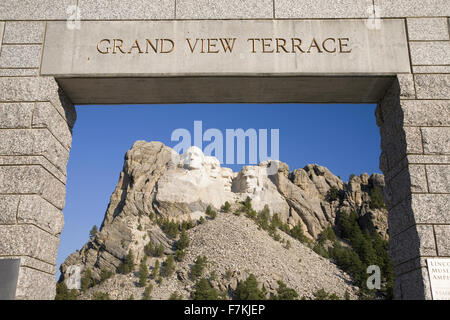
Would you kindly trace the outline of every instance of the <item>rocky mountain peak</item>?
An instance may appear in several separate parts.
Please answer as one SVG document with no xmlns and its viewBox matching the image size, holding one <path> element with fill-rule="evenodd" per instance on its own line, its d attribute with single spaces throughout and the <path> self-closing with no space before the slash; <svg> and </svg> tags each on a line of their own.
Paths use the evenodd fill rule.
<svg viewBox="0 0 450 320">
<path fill-rule="evenodd" d="M 382 189 L 384 185 L 383 176 L 378 174 L 354 176 L 346 183 L 332 173 L 325 167 L 315 164 L 310 164 L 301 169 L 290 171 L 288 165 L 280 161 L 265 161 L 256 166 L 245 166 L 238 174 L 227 168 L 221 167 L 220 162 L 214 157 L 205 156 L 199 148 L 191 147 L 184 154 L 180 155 L 160 142 L 136 141 L 125 156 L 124 165 L 117 185 L 111 196 L 100 231 L 84 245 L 81 250 L 70 255 L 61 266 L 61 280 L 69 280 L 73 266 L 78 266 L 83 270 L 91 269 L 95 278 L 100 276 L 101 270 L 116 270 L 131 249 L 135 254 L 135 258 L 138 262 L 144 255 L 144 248 L 149 242 L 163 247 L 166 254 L 173 254 L 174 241 L 156 221 L 189 222 L 195 224 L 206 217 L 206 210 L 219 210 L 227 201 L 233 208 L 247 199 L 251 200 L 253 210 L 259 212 L 268 206 L 270 216 L 277 214 L 280 220 L 291 228 L 300 225 L 306 237 L 314 241 L 325 228 L 335 226 L 338 212 L 343 211 L 359 213 L 361 224 L 387 238 L 386 210 L 370 206 L 372 190 L 376 187 Z M 227 233 L 225 224 L 223 232 Z M 253 264 L 257 261 L 248 261 Z"/>
</svg>

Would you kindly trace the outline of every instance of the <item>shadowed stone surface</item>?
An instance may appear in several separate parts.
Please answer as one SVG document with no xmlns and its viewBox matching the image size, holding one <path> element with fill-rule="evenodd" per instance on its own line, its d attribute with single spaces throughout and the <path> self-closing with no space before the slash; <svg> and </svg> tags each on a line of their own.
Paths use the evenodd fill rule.
<svg viewBox="0 0 450 320">
<path fill-rule="evenodd" d="M 394 288 L 395 295 L 395 299 L 410 300 L 416 300 L 431 299 L 431 290 L 427 268 L 420 268 L 403 274 L 396 277 L 395 290 Z"/>
<path fill-rule="evenodd" d="M 422 256 L 437 256 L 436 247 L 434 239 L 433 226 L 429 225 L 416 225 L 416 228 L 412 227 L 395 236 L 390 239 L 390 253 L 395 266 L 417 257 Z"/>
</svg>

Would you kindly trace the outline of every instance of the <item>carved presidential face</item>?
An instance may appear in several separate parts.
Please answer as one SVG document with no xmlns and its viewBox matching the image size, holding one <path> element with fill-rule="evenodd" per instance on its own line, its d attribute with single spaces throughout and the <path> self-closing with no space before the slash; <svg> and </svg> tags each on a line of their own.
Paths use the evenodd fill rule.
<svg viewBox="0 0 450 320">
<path fill-rule="evenodd" d="M 185 169 L 194 170 L 202 168 L 204 161 L 204 156 L 202 151 L 197 147 L 193 146 L 194 147 L 190 147 L 182 157 L 182 162 L 183 166 Z"/>
<path fill-rule="evenodd" d="M 246 192 L 250 192 L 250 193 L 254 191 L 258 184 L 258 171 L 257 173 L 258 168 L 256 167 L 246 167 L 243 171 L 243 186 Z"/>
</svg>

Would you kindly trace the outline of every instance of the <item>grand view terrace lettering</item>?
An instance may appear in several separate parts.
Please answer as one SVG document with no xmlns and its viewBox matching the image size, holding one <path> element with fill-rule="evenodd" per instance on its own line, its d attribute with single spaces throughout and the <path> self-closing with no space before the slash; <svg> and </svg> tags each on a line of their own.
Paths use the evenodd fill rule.
<svg viewBox="0 0 450 320">
<path fill-rule="evenodd" d="M 152 77 L 197 76 L 218 76 L 293 75 L 297 76 L 328 75 L 364 75 L 368 74 L 387 75 L 410 72 L 409 55 L 403 21 L 394 19 L 383 21 L 383 28 L 379 30 L 369 29 L 364 20 L 347 20 L 343 21 L 317 20 L 248 21 L 244 20 L 198 21 L 83 21 L 79 30 L 68 29 L 65 22 L 52 22 L 47 24 L 45 47 L 43 51 L 41 74 L 67 78 L 100 77 L 139 77 L 152 79 Z M 215 91 L 211 86 L 204 90 Z"/>
<path fill-rule="evenodd" d="M 244 49 L 252 53 L 278 53 L 297 54 L 295 53 L 308 54 L 315 53 L 342 54 L 351 53 L 350 39 L 346 37 L 338 38 L 329 37 L 324 39 L 314 38 L 309 40 L 305 40 L 295 37 L 290 38 L 247 38 L 248 47 Z M 176 48 L 176 42 L 172 39 L 162 38 L 126 41 L 122 39 L 117 38 L 115 39 L 102 39 L 97 44 L 97 51 L 101 54 L 169 54 L 174 52 Z M 237 38 L 186 38 L 184 45 L 188 48 L 188 52 L 193 54 L 197 53 L 202 54 L 233 53 L 236 47 L 236 42 Z"/>
</svg>

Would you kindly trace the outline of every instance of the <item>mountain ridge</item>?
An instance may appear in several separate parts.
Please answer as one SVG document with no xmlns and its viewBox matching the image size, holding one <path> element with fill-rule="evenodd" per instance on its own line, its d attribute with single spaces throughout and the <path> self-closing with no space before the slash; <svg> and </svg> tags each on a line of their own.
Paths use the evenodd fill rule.
<svg viewBox="0 0 450 320">
<path fill-rule="evenodd" d="M 149 242 L 163 247 L 165 256 L 174 255 L 176 246 L 176 239 L 171 238 L 156 221 L 168 221 L 197 224 L 208 217 L 207 210 L 219 211 L 227 201 L 235 207 L 249 199 L 255 212 L 260 212 L 268 206 L 270 219 L 276 214 L 282 223 L 291 228 L 299 225 L 307 241 L 317 241 L 321 233 L 328 227 L 336 228 L 339 223 L 337 213 L 341 211 L 357 212 L 360 224 L 365 228 L 387 239 L 387 211 L 383 208 L 371 208 L 371 191 L 384 188 L 384 177 L 378 174 L 354 176 L 346 183 L 334 175 L 326 168 L 315 164 L 291 171 L 287 165 L 279 161 L 265 161 L 256 166 L 247 166 L 235 173 L 228 168 L 222 168 L 216 158 L 204 156 L 200 149 L 192 147 L 182 156 L 160 142 L 137 141 L 126 154 L 123 168 L 107 209 L 99 232 L 86 243 L 80 251 L 71 254 L 61 266 L 60 282 L 65 282 L 69 288 L 79 288 L 80 284 L 73 271 L 75 266 L 84 273 L 89 269 L 94 279 L 100 279 L 102 270 L 108 270 L 114 274 L 130 250 L 134 253 L 136 263 L 144 258 L 145 247 Z M 310 297 L 313 292 L 305 292 L 291 279 L 292 284 L 304 295 Z M 223 220 L 219 212 L 220 219 L 193 228 L 201 228 Z M 276 284 L 266 279 L 266 285 L 274 290 Z M 353 294 L 353 286 L 348 282 L 346 287 Z M 232 260 L 232 248 L 227 257 Z M 257 260 L 248 262 L 257 266 Z M 343 272 L 341 277 L 349 277 Z M 333 277 L 328 276 L 329 284 Z M 231 218 L 239 219 L 228 213 Z M 166 294 L 158 298 L 167 298 Z M 247 234 L 244 229 L 240 232 Z"/>
</svg>

